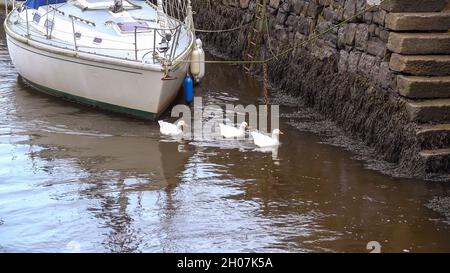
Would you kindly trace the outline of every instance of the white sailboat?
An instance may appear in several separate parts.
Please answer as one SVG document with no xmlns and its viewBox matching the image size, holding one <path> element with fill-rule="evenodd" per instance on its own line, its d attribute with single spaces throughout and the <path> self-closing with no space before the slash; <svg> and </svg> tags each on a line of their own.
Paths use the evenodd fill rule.
<svg viewBox="0 0 450 273">
<path fill-rule="evenodd" d="M 137 0 L 28 0 L 22 4 L 16 3 L 15 7 L 7 16 L 4 23 L 9 51 L 14 66 L 25 82 L 41 91 L 91 105 L 144 118 L 154 119 L 169 106 L 177 95 L 189 68 L 189 62 L 196 43 L 193 28 L 191 0 L 159 0 L 155 3 Z"/>
</svg>

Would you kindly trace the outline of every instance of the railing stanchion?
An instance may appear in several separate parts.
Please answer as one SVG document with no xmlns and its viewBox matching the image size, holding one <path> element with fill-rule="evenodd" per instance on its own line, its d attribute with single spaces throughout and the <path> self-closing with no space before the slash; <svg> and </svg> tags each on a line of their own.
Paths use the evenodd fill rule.
<svg viewBox="0 0 450 273">
<path fill-rule="evenodd" d="M 181 35 L 182 25 L 179 25 L 179 26 L 176 31 L 176 42 L 174 48 L 172 59 L 172 61 L 171 59 L 172 62 L 175 57 L 176 53 L 176 48 L 177 50 L 179 42 L 179 38 Z"/>
<path fill-rule="evenodd" d="M 29 25 L 28 6 L 26 5 L 25 13 L 26 17 L 26 24 L 27 38 L 31 37 L 30 36 L 29 29 Z"/>
<path fill-rule="evenodd" d="M 176 36 L 177 38 L 177 34 L 178 26 L 175 30 L 175 35 L 172 40 L 172 46 L 170 48 L 169 61 L 172 61 L 172 56 L 174 51 L 174 47 Z M 170 44 L 168 41 L 168 45 L 170 46 Z"/>
<path fill-rule="evenodd" d="M 135 26 L 134 29 L 134 41 L 135 55 L 135 59 L 137 62 L 138 58 L 137 42 L 137 26 Z"/>
<path fill-rule="evenodd" d="M 4 0 L 5 5 L 4 3 L 5 7 L 5 13 L 7 16 L 8 12 L 8 0 Z"/>
<path fill-rule="evenodd" d="M 73 33 L 74 45 L 75 51 L 78 51 L 77 43 L 76 39 L 75 28 L 74 19 L 75 18 L 71 17 L 72 29 Z"/>
<path fill-rule="evenodd" d="M 153 59 L 153 63 L 155 63 L 156 53 L 156 31 L 158 30 L 154 29 L 153 30 L 153 35 L 154 33 L 153 37 L 154 35 L 153 40 L 153 51 L 152 55 Z"/>
<path fill-rule="evenodd" d="M 46 0 L 46 20 L 44 26 L 46 26 L 46 36 L 48 40 L 49 38 L 49 29 L 48 29 L 50 24 L 48 19 L 49 9 L 49 0 Z"/>
</svg>

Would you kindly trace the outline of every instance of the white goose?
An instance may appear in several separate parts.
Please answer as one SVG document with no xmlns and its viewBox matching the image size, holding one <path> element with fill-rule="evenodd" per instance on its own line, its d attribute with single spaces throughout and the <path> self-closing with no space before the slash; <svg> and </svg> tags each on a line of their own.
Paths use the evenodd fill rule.
<svg viewBox="0 0 450 273">
<path fill-rule="evenodd" d="M 255 131 L 250 133 L 252 135 L 254 142 L 254 144 L 258 146 L 259 147 L 272 147 L 277 146 L 280 144 L 279 139 L 279 135 L 285 134 L 283 132 L 278 129 L 274 129 L 271 137 L 261 133 Z"/>
<path fill-rule="evenodd" d="M 173 124 L 159 120 L 158 122 L 160 126 L 160 133 L 164 135 L 175 136 L 179 136 L 183 134 L 185 123 L 183 120 L 178 121 L 176 124 Z"/>
<path fill-rule="evenodd" d="M 239 128 L 234 127 L 229 125 L 223 124 L 219 124 L 220 130 L 220 134 L 224 137 L 226 138 L 243 137 L 245 136 L 245 129 L 249 127 L 247 123 L 248 122 L 242 122 Z"/>
</svg>

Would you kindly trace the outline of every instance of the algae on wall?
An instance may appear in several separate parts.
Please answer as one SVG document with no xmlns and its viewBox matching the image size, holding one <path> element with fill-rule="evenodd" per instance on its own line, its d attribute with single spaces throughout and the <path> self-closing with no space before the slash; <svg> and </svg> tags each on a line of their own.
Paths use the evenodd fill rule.
<svg viewBox="0 0 450 273">
<path fill-rule="evenodd" d="M 276 89 L 282 89 L 304 101 L 310 106 L 333 120 L 350 135 L 377 151 L 376 156 L 390 162 L 395 163 L 412 176 L 422 176 L 431 171 L 441 172 L 441 169 L 429 170 L 419 156 L 420 144 L 416 134 L 416 124 L 409 121 L 405 108 L 405 100 L 399 96 L 396 87 L 396 73 L 389 69 L 390 52 L 386 49 L 389 33 L 384 24 L 388 11 L 378 8 L 369 9 L 365 0 L 270 0 L 268 7 L 268 32 L 264 36 L 259 59 L 266 59 L 295 45 L 299 45 L 296 49 L 268 63 L 270 84 Z M 205 46 L 216 53 L 225 56 L 229 59 L 242 59 L 247 42 L 248 33 L 252 26 L 253 14 L 256 4 L 256 0 L 224 1 L 212 1 L 194 0 L 193 5 L 196 11 L 195 22 L 197 28 L 216 30 L 243 26 L 239 31 L 229 32 L 201 34 Z M 311 36 L 329 31 L 311 42 L 306 42 Z M 254 72 L 261 75 L 261 67 L 256 66 Z M 347 22 L 336 28 L 330 28 L 347 20 Z"/>
</svg>

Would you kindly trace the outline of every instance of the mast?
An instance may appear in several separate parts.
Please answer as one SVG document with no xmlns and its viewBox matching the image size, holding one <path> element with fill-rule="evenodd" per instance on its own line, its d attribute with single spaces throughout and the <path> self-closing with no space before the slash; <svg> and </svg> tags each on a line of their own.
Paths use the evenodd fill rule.
<svg viewBox="0 0 450 273">
<path fill-rule="evenodd" d="M 192 31 L 194 30 L 193 14 L 192 9 L 191 0 L 187 0 L 187 23 L 187 28 Z"/>
</svg>

